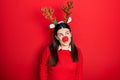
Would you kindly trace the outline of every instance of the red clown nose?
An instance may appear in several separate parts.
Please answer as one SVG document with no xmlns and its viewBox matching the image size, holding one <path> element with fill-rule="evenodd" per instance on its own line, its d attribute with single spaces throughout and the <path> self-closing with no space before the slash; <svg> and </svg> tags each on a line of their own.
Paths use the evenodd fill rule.
<svg viewBox="0 0 120 80">
<path fill-rule="evenodd" d="M 63 42 L 67 42 L 68 41 L 68 37 L 66 36 L 65 35 L 62 39 Z"/>
</svg>

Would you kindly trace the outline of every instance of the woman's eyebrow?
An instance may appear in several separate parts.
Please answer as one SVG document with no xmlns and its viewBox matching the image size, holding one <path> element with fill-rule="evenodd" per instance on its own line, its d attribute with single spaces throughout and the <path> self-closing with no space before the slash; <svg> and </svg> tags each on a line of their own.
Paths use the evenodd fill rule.
<svg viewBox="0 0 120 80">
<path fill-rule="evenodd" d="M 65 33 L 69 32 L 70 31 L 65 31 Z M 59 34 L 64 34 L 60 32 L 61 33 L 56 33 Z"/>
<path fill-rule="evenodd" d="M 57 34 L 61 34 L 63 33 L 59 33 Z"/>
<path fill-rule="evenodd" d="M 70 31 L 65 31 L 68 32 Z"/>
</svg>

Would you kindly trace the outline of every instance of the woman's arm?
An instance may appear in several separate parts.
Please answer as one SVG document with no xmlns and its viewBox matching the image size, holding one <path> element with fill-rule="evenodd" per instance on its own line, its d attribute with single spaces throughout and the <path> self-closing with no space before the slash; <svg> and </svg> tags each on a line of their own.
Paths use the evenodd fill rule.
<svg viewBox="0 0 120 80">
<path fill-rule="evenodd" d="M 40 80 L 47 80 L 47 66 L 49 55 L 49 49 L 48 46 L 42 54 L 42 56 L 40 66 Z"/>
<path fill-rule="evenodd" d="M 81 51 L 79 47 L 78 50 L 78 56 L 79 60 L 77 64 L 76 79 L 77 80 L 82 80 L 83 74 L 83 56 Z"/>
</svg>

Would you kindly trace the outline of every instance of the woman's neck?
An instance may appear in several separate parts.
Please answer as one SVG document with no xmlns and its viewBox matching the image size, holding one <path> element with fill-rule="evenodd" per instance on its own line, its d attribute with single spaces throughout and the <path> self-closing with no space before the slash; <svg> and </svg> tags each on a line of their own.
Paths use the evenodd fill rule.
<svg viewBox="0 0 120 80">
<path fill-rule="evenodd" d="M 63 49 L 67 49 L 71 46 L 69 45 L 61 45 L 59 46 Z"/>
</svg>

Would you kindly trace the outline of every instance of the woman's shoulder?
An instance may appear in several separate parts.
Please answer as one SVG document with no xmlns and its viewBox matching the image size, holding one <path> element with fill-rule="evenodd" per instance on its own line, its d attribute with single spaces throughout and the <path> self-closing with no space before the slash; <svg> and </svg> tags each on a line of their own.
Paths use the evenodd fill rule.
<svg viewBox="0 0 120 80">
<path fill-rule="evenodd" d="M 49 45 L 45 47 L 43 51 L 43 55 L 50 56 L 50 54 Z"/>
<path fill-rule="evenodd" d="M 83 57 L 83 52 L 81 47 L 77 45 L 76 47 L 78 52 L 79 57 Z"/>
<path fill-rule="evenodd" d="M 49 51 L 49 45 L 47 45 L 44 49 L 44 51 Z"/>
<path fill-rule="evenodd" d="M 81 49 L 81 47 L 77 45 L 75 45 L 77 50 L 79 51 L 77 52 L 82 52 Z"/>
</svg>

